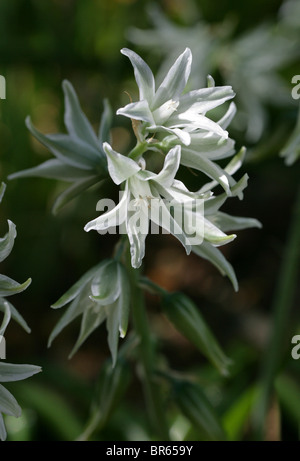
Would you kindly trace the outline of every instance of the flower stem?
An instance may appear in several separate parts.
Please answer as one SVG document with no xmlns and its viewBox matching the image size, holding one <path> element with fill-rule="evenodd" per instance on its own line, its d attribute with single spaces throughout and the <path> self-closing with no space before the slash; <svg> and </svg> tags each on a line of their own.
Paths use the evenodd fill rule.
<svg viewBox="0 0 300 461">
<path fill-rule="evenodd" d="M 259 438 L 263 439 L 265 431 L 265 422 L 273 390 L 274 381 L 281 365 L 288 345 L 292 339 L 288 337 L 288 321 L 293 301 L 300 261 L 300 188 L 299 188 L 294 208 L 288 237 L 281 267 L 280 275 L 275 293 L 273 305 L 273 326 L 269 342 L 263 362 L 263 368 L 261 380 L 262 388 L 255 415 L 254 416 Z"/>
<path fill-rule="evenodd" d="M 129 157 L 134 160 L 136 160 L 146 151 L 148 147 L 148 143 L 145 141 L 143 142 L 137 142 L 136 146 L 133 148 L 129 154 Z"/>
<path fill-rule="evenodd" d="M 159 386 L 155 379 L 155 369 L 156 361 L 154 347 L 150 333 L 148 320 L 146 315 L 144 295 L 139 285 L 139 270 L 132 268 L 129 258 L 127 264 L 131 285 L 131 293 L 133 320 L 135 328 L 139 341 L 139 352 L 142 378 L 144 387 L 144 392 L 148 409 L 153 426 L 163 440 L 168 441 L 169 435 L 163 406 Z"/>
</svg>

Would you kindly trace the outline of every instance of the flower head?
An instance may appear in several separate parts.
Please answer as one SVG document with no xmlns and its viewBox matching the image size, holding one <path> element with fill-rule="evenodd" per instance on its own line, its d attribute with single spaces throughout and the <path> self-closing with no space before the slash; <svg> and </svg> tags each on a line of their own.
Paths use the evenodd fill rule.
<svg viewBox="0 0 300 461">
<path fill-rule="evenodd" d="M 191 141 L 190 133 L 196 130 L 201 130 L 207 133 L 215 133 L 221 138 L 228 138 L 228 133 L 220 125 L 209 118 L 205 113 L 234 97 L 234 93 L 231 86 L 205 88 L 184 93 L 191 72 L 192 56 L 189 47 L 181 54 L 170 68 L 161 84 L 156 88 L 155 81 L 152 71 L 139 55 L 126 48 L 121 50 L 122 54 L 128 57 L 133 65 L 136 81 L 139 88 L 139 101 L 131 103 L 118 110 L 117 113 L 142 122 L 140 129 L 140 136 L 145 139 L 149 133 L 155 133 L 172 134 L 179 138 L 183 144 L 189 145 Z"/>
<path fill-rule="evenodd" d="M 125 183 L 123 196 L 116 207 L 88 223 L 85 227 L 86 231 L 95 230 L 102 231 L 114 226 L 125 225 L 125 231 L 128 236 L 131 250 L 132 266 L 137 268 L 141 265 L 145 252 L 145 240 L 149 230 L 149 220 L 172 234 L 182 243 L 189 254 L 195 242 L 200 245 L 203 240 L 210 242 L 217 247 L 233 240 L 235 235 L 227 235 L 204 216 L 203 209 L 205 201 L 212 194 L 208 193 L 194 193 L 189 191 L 182 182 L 175 179 L 180 162 L 180 146 L 175 146 L 167 155 L 162 169 L 157 175 L 145 169 L 145 163 L 143 159 L 139 163 L 114 151 L 109 144 L 105 144 L 104 148 L 108 158 L 108 167 L 111 178 L 117 184 Z"/>
</svg>

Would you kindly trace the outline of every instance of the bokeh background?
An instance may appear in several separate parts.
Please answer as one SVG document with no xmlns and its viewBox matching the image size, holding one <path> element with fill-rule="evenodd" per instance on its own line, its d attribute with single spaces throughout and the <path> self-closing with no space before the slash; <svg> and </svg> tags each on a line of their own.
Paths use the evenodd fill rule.
<svg viewBox="0 0 300 461">
<path fill-rule="evenodd" d="M 291 96 L 291 77 L 299 72 L 300 13 L 291 26 L 291 16 L 283 13 L 281 1 L 253 0 L 249 3 L 230 0 L 217 3 L 206 0 L 143 1 L 131 0 L 46 0 L 1 0 L 0 5 L 0 74 L 6 77 L 6 100 L 0 100 L 0 178 L 8 184 L 1 208 L 0 235 L 6 233 L 6 220 L 11 219 L 16 224 L 18 234 L 13 251 L 1 266 L 1 272 L 20 282 L 32 277 L 32 286 L 12 300 L 33 330 L 29 336 L 12 321 L 6 333 L 8 363 L 35 363 L 43 367 L 43 374 L 10 386 L 23 409 L 23 415 L 18 420 L 7 418 L 9 440 L 74 440 L 83 430 L 101 367 L 109 356 L 105 326 L 98 329 L 70 361 L 68 355 L 77 337 L 80 323 L 71 324 L 47 349 L 47 339 L 61 313 L 49 308 L 86 270 L 111 253 L 116 237 L 83 232 L 84 225 L 96 215 L 95 207 L 102 191 L 94 187 L 69 204 L 55 217 L 51 211 L 55 197 L 66 185 L 50 180 L 33 178 L 7 181 L 9 174 L 38 164 L 50 157 L 49 152 L 32 138 L 25 126 L 25 117 L 30 114 L 35 126 L 44 133 L 64 132 L 62 80 L 67 78 L 74 85 L 84 111 L 96 130 L 100 120 L 104 98 L 108 98 L 114 111 L 129 101 L 125 91 L 134 97 L 137 92 L 130 63 L 119 51 L 126 46 L 140 53 L 154 71 L 159 72 L 163 58 L 172 59 L 190 45 L 194 55 L 193 84 L 210 72 L 218 84 L 231 84 L 237 93 L 236 102 L 241 115 L 230 131 L 238 146 L 247 145 L 248 152 L 241 174 L 246 171 L 251 178 L 243 201 L 233 199 L 227 202 L 224 212 L 260 219 L 264 228 L 240 231 L 236 240 L 222 250 L 235 269 L 241 287 L 236 294 L 227 278 L 222 277 L 211 264 L 195 256 L 187 257 L 182 247 L 170 236 L 148 236 L 144 271 L 150 278 L 170 291 L 182 290 L 194 300 L 234 364 L 230 378 L 220 377 L 192 345 L 172 327 L 163 315 L 156 296 L 147 296 L 148 318 L 159 349 L 174 370 L 197 375 L 206 394 L 225 423 L 233 440 L 254 439 L 251 429 L 251 405 L 267 356 L 281 269 L 299 182 L 299 164 L 287 167 L 279 153 L 287 141 L 296 122 L 298 104 Z M 295 279 L 294 289 L 283 324 L 284 330 L 279 375 L 268 421 L 267 439 L 298 440 L 300 415 L 300 362 L 291 358 L 291 337 L 300 333 L 299 306 L 299 280 Z M 133 366 L 133 377 L 125 394 L 107 425 L 97 436 L 97 440 L 142 440 L 154 437 L 144 410 L 143 395 Z M 124 151 L 133 143 L 130 125 L 127 119 L 114 115 L 112 136 L 115 148 Z M 170 421 L 175 439 L 197 439 L 197 434 L 185 418 L 173 409 L 170 395 Z M 193 188 L 202 180 L 183 170 L 180 177 Z"/>
</svg>

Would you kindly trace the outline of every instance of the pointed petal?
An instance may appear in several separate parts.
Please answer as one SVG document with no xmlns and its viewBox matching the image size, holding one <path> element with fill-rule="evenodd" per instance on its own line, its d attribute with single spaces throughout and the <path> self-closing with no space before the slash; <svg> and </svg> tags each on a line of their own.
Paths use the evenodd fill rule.
<svg viewBox="0 0 300 461">
<path fill-rule="evenodd" d="M 114 151 L 108 143 L 104 143 L 103 147 L 107 155 L 109 173 L 113 181 L 118 185 L 136 173 L 141 170 L 141 167 L 133 160 L 129 158 Z"/>
<path fill-rule="evenodd" d="M 108 100 L 106 98 L 103 103 L 104 104 L 104 108 L 101 119 L 99 130 L 98 137 L 100 144 L 101 147 L 104 142 L 110 142 L 110 130 L 112 123 L 112 112 L 111 107 Z"/>
<path fill-rule="evenodd" d="M 219 270 L 222 275 L 227 275 L 231 281 L 235 290 L 238 291 L 238 284 L 234 270 L 230 263 L 229 263 L 221 252 L 221 251 L 216 248 L 208 242 L 203 242 L 201 245 L 193 247 L 193 252 L 199 256 L 209 261 Z"/>
<path fill-rule="evenodd" d="M 219 184 L 221 185 L 227 194 L 227 195 L 231 195 L 229 179 L 228 180 L 229 175 L 227 175 L 225 171 L 215 163 L 201 155 L 197 152 L 193 150 L 187 148 L 182 151 L 181 164 L 185 166 L 199 170 L 203 172 L 208 176 L 213 179 Z"/>
<path fill-rule="evenodd" d="M 130 244 L 131 262 L 132 267 L 137 268 L 141 266 L 145 253 L 145 241 L 148 234 L 149 222 L 149 218 L 147 214 L 143 212 L 142 207 L 139 209 L 129 214 L 126 225 L 126 228 Z"/>
<path fill-rule="evenodd" d="M 191 91 L 185 94 L 180 97 L 180 103 L 178 109 L 179 112 L 184 112 L 190 109 L 200 114 L 204 114 L 208 111 L 213 109 L 221 105 L 229 99 L 231 99 L 236 95 L 233 91 L 231 86 L 219 86 L 221 87 L 205 88 Z"/>
<path fill-rule="evenodd" d="M 130 295 L 130 284 L 128 278 L 127 273 L 123 265 L 119 264 L 118 266 L 119 274 L 119 278 L 121 286 L 121 294 L 119 302 L 119 326 L 120 338 L 124 338 L 126 334 L 128 326 L 129 313 Z"/>
<path fill-rule="evenodd" d="M 51 179 L 56 179 L 68 182 L 72 182 L 78 180 L 90 177 L 91 175 L 91 171 L 80 168 L 67 164 L 60 159 L 54 158 L 56 159 L 50 159 L 35 167 L 23 170 L 19 172 L 14 173 L 8 176 L 9 180 L 18 178 L 31 177 L 41 177 Z"/>
<path fill-rule="evenodd" d="M 146 127 L 146 130 L 150 132 L 166 132 L 172 135 L 174 135 L 185 145 L 189 145 L 191 141 L 190 134 L 187 132 L 179 128 L 171 128 L 164 126 L 157 125 L 153 125 L 153 126 Z"/>
<path fill-rule="evenodd" d="M 2 238 L 0 238 L 0 262 L 2 262 L 10 253 L 13 247 L 15 238 L 16 238 L 16 227 L 14 223 L 8 219 L 8 223 L 9 229 L 6 235 Z"/>
<path fill-rule="evenodd" d="M 65 112 L 64 119 L 66 127 L 71 136 L 85 140 L 89 144 L 91 144 L 98 148 L 98 142 L 97 137 L 90 123 L 85 115 L 82 110 L 77 96 L 75 91 L 72 85 L 68 80 L 64 80 L 62 85 L 65 97 Z"/>
<path fill-rule="evenodd" d="M 217 122 L 223 129 L 225 129 L 229 126 L 237 111 L 236 105 L 233 101 L 229 106 L 228 110 L 227 111 L 223 117 Z"/>
<path fill-rule="evenodd" d="M 102 324 L 106 317 L 106 313 L 103 306 L 99 306 L 99 309 L 94 309 L 92 305 L 85 309 L 82 318 L 81 325 L 79 335 L 77 340 L 70 354 L 69 353 L 69 358 L 72 358 L 75 353 L 77 352 L 80 347 L 92 333 L 96 329 Z"/>
<path fill-rule="evenodd" d="M 155 82 L 153 74 L 149 67 L 141 57 L 131 50 L 126 48 L 121 49 L 121 53 L 129 58 L 132 64 L 134 71 L 136 81 L 139 88 L 139 94 L 140 100 L 147 100 L 150 105 L 154 97 L 155 87 Z"/>
<path fill-rule="evenodd" d="M 4 297 L 12 295 L 19 293 L 23 291 L 29 286 L 31 282 L 30 278 L 26 280 L 23 284 L 20 284 L 12 279 L 4 275 L 0 274 L 0 296 L 4 296 Z"/>
<path fill-rule="evenodd" d="M 141 100 L 141 101 L 130 103 L 125 106 L 124 107 L 117 110 L 117 115 L 121 115 L 129 117 L 130 119 L 139 120 L 149 123 L 154 124 L 154 119 L 151 111 L 150 110 L 148 103 L 146 100 Z"/>
<path fill-rule="evenodd" d="M 28 333 L 32 332 L 25 320 L 13 305 L 4 298 L 0 298 L 0 311 L 5 312 L 7 308 L 8 310 L 9 308 L 11 318 L 17 322 L 27 333 Z M 0 334 L 2 334 L 3 334 L 3 332 L 1 333 L 2 329 L 1 327 L 0 329 Z"/>
<path fill-rule="evenodd" d="M 0 384 L 0 413 L 3 413 L 12 416 L 19 417 L 21 414 L 21 408 L 14 397 L 5 387 Z"/>
<path fill-rule="evenodd" d="M 165 187 L 170 187 L 174 181 L 177 172 L 180 164 L 181 152 L 181 148 L 179 144 L 172 149 L 168 153 L 165 158 L 164 165 L 161 171 L 157 175 L 151 174 L 146 180 L 152 180 L 160 184 Z"/>
<path fill-rule="evenodd" d="M 99 269 L 107 264 L 107 260 L 105 260 L 100 263 L 94 266 L 85 273 L 72 287 L 68 289 L 66 293 L 60 297 L 58 301 L 50 306 L 55 309 L 63 307 L 77 297 L 83 290 L 91 281 Z"/>
<path fill-rule="evenodd" d="M 253 227 L 262 228 L 262 224 L 257 220 L 253 218 L 249 218 L 232 216 L 222 212 L 217 212 L 215 216 L 213 216 L 213 222 L 225 232 L 234 230 L 235 231 Z"/>
<path fill-rule="evenodd" d="M 8 363 L 0 362 L 0 376 L 1 382 L 13 382 L 22 380 L 32 376 L 37 373 L 41 372 L 41 367 L 33 365 L 21 364 L 12 364 Z"/>
<path fill-rule="evenodd" d="M 114 260 L 108 260 L 108 263 L 106 265 L 101 267 L 94 277 L 91 284 L 91 291 L 92 295 L 89 297 L 93 300 L 97 301 L 97 304 L 104 305 L 112 304 L 120 295 L 120 291 L 121 289 L 119 281 L 118 267 L 118 263 Z"/>
<path fill-rule="evenodd" d="M 169 100 L 178 100 L 186 85 L 190 74 L 192 61 L 192 55 L 190 49 L 186 47 L 186 49 L 177 59 L 173 65 L 170 69 L 165 78 L 158 89 L 154 97 L 153 103 L 151 107 L 153 111 L 154 110 Z"/>
<path fill-rule="evenodd" d="M 102 231 L 108 230 L 109 228 L 118 226 L 122 224 L 125 220 L 127 215 L 127 203 L 129 194 L 127 190 L 125 190 L 121 199 L 117 206 L 116 206 L 111 210 L 89 222 L 85 225 L 84 229 L 87 233 L 91 230 Z"/>
</svg>

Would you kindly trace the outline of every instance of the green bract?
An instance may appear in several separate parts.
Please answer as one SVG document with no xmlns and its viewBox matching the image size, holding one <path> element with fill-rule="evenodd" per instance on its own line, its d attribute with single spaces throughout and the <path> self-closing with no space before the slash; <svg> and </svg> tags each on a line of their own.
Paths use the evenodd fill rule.
<svg viewBox="0 0 300 461">
<path fill-rule="evenodd" d="M 99 130 L 98 136 L 97 136 L 85 115 L 82 111 L 75 91 L 71 83 L 65 80 L 63 83 L 63 87 L 65 98 L 65 109 L 64 122 L 69 134 L 51 134 L 45 135 L 41 133 L 33 126 L 29 117 L 26 120 L 26 125 L 36 139 L 48 148 L 56 158 L 48 160 L 39 166 L 9 175 L 9 179 L 35 176 L 55 179 L 73 183 L 57 198 L 52 211 L 55 212 L 70 200 L 86 189 L 104 179 L 107 175 L 107 171 L 106 158 L 102 146 L 103 142 L 109 141 L 109 132 L 111 121 L 111 111 L 107 100 L 104 101 L 104 110 Z"/>
<path fill-rule="evenodd" d="M 55 337 L 72 321 L 81 314 L 82 316 L 81 327 L 78 339 L 70 355 L 72 356 L 93 331 L 105 321 L 108 332 L 108 342 L 114 365 L 116 361 L 119 337 L 124 338 L 127 330 L 129 310 L 129 285 L 126 272 L 122 264 L 112 259 L 108 259 L 103 261 L 91 269 L 78 280 L 52 307 L 56 309 L 64 306 L 69 303 L 70 304 L 52 332 L 50 336 L 48 345 L 50 346 Z"/>
</svg>

